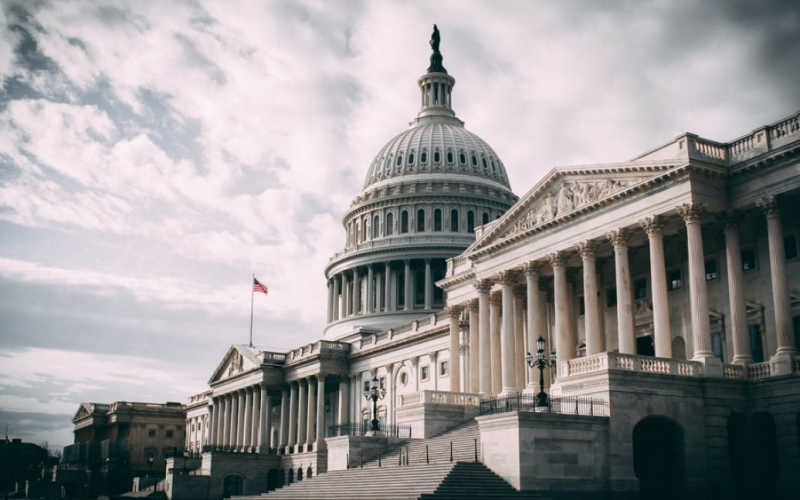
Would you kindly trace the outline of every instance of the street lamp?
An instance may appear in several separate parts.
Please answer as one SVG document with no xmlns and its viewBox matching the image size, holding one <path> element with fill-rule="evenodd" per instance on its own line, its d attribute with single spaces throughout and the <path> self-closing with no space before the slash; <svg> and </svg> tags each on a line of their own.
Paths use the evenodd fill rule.
<svg viewBox="0 0 800 500">
<path fill-rule="evenodd" d="M 540 374 L 540 391 L 536 396 L 537 400 L 536 405 L 538 407 L 544 407 L 548 406 L 548 397 L 544 390 L 544 381 L 543 374 L 544 368 L 552 365 L 555 361 L 555 353 L 551 354 L 550 359 L 545 358 L 545 341 L 541 335 L 536 341 L 537 352 L 535 360 L 529 351 L 526 356 L 526 361 L 530 368 L 538 367 Z"/>
<path fill-rule="evenodd" d="M 379 382 L 376 376 L 371 381 L 371 385 L 369 391 L 364 396 L 367 401 L 372 400 L 373 404 L 373 418 L 371 422 L 372 426 L 371 431 L 375 432 L 379 431 L 379 422 L 377 416 L 377 401 L 380 399 L 384 399 L 386 392 L 385 388 L 379 386 Z"/>
</svg>

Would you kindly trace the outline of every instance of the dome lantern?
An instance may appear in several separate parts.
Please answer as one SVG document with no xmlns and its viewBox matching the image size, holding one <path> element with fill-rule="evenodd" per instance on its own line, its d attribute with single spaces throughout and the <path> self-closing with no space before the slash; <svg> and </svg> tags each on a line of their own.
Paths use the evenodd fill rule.
<svg viewBox="0 0 800 500">
<path fill-rule="evenodd" d="M 421 94 L 421 109 L 414 123 L 418 123 L 428 117 L 441 117 L 455 119 L 455 113 L 452 109 L 452 89 L 455 84 L 455 79 L 448 74 L 442 63 L 443 57 L 439 50 L 440 38 L 438 27 L 434 24 L 434 30 L 430 42 L 433 52 L 430 58 L 430 65 L 426 74 L 417 79 Z"/>
</svg>

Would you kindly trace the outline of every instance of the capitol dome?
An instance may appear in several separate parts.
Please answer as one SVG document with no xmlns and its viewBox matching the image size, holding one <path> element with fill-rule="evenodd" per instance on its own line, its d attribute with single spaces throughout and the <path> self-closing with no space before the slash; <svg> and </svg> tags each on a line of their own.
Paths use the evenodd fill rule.
<svg viewBox="0 0 800 500">
<path fill-rule="evenodd" d="M 344 340 L 399 326 L 441 310 L 445 303 L 444 292 L 434 284 L 446 275 L 446 261 L 464 251 L 475 239 L 476 228 L 500 217 L 518 199 L 511 190 L 505 167 L 496 152 L 477 135 L 467 130 L 452 108 L 452 91 L 456 80 L 443 68 L 437 29 L 433 31 L 431 63 L 427 73 L 418 79 L 421 109 L 407 130 L 397 135 L 382 147 L 369 167 L 363 189 L 353 201 L 343 220 L 346 233 L 344 249 L 332 257 L 325 271 L 328 282 L 328 310 L 325 337 L 332 340 Z"/>
</svg>

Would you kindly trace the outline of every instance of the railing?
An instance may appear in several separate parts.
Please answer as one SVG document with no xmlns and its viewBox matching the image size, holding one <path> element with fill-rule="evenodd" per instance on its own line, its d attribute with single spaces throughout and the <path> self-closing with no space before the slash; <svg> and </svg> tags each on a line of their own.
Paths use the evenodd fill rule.
<svg viewBox="0 0 800 500">
<path fill-rule="evenodd" d="M 255 454 L 257 452 L 255 447 L 248 447 L 244 448 L 233 446 L 217 445 L 209 444 L 202 446 L 202 452 L 224 452 L 237 453 L 241 454 L 246 453 Z"/>
<path fill-rule="evenodd" d="M 677 375 L 682 376 L 699 376 L 700 370 L 700 364 L 696 362 L 666 358 L 660 358 L 617 353 L 613 352 L 607 352 L 591 356 L 573 359 L 561 364 L 562 368 L 566 364 L 566 372 L 561 375 L 567 376 L 598 372 L 608 369 Z"/>
<path fill-rule="evenodd" d="M 331 353 L 340 353 L 343 355 L 349 354 L 351 348 L 350 344 L 345 343 L 326 341 L 322 340 L 315 343 L 309 344 L 293 350 L 283 355 L 285 359 L 289 359 L 293 360 L 302 358 L 309 356 L 318 354 L 322 352 Z"/>
<path fill-rule="evenodd" d="M 399 395 L 397 397 L 397 406 L 402 407 L 425 403 L 444 404 L 462 406 L 480 406 L 481 398 L 480 394 L 428 390 L 424 390 L 415 393 Z"/>
<path fill-rule="evenodd" d="M 763 363 L 756 363 L 747 365 L 748 377 L 751 380 L 757 380 L 766 378 L 770 377 L 771 373 L 770 365 L 767 361 Z"/>
<path fill-rule="evenodd" d="M 271 364 L 284 364 L 288 356 L 284 353 L 266 352 L 262 352 L 262 363 Z"/>
<path fill-rule="evenodd" d="M 694 145 L 697 152 L 709 157 L 721 160 L 727 160 L 727 152 L 726 145 L 698 137 L 694 142 Z"/>
<path fill-rule="evenodd" d="M 747 373 L 744 365 L 728 364 L 723 364 L 723 376 L 725 379 L 738 380 L 743 380 L 747 378 Z"/>
<path fill-rule="evenodd" d="M 483 399 L 480 403 L 480 415 L 484 415 L 517 411 L 522 412 L 551 413 L 592 416 L 608 416 L 608 406 L 606 401 L 600 399 L 572 397 L 552 398 L 548 397 L 544 405 L 541 405 L 539 400 L 534 394 L 521 394 L 514 396 L 507 396 Z"/>
<path fill-rule="evenodd" d="M 380 422 L 378 431 L 372 431 L 372 425 L 370 421 L 363 421 L 331 426 L 328 429 L 327 437 L 352 436 L 363 436 L 386 437 L 410 439 L 412 431 L 410 425 L 397 424 L 391 425 Z"/>
</svg>

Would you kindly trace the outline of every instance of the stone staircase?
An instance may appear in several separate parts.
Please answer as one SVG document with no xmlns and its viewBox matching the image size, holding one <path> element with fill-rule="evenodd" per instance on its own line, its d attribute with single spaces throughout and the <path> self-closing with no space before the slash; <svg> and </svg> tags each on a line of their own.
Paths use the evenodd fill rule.
<svg viewBox="0 0 800 500">
<path fill-rule="evenodd" d="M 519 499 L 542 499 L 539 494 L 517 492 L 513 487 L 482 464 L 476 461 L 476 439 L 478 457 L 480 461 L 480 437 L 477 422 L 473 419 L 428 439 L 412 440 L 389 449 L 381 458 L 365 462 L 360 466 L 346 470 L 330 471 L 324 474 L 291 484 L 260 496 L 236 497 L 237 500 L 339 500 L 348 499 L 423 500 L 477 498 L 494 500 Z"/>
</svg>

